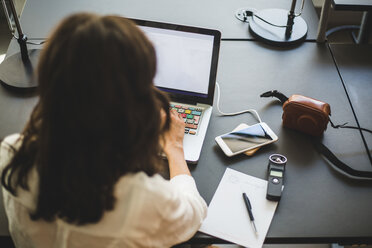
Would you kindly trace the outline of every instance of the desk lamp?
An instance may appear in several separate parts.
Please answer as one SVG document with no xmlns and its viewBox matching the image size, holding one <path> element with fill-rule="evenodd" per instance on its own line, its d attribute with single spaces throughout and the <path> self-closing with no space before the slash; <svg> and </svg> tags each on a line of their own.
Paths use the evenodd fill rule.
<svg viewBox="0 0 372 248">
<path fill-rule="evenodd" d="M 9 13 L 5 0 L 2 0 L 3 5 L 5 14 L 8 21 L 9 27 L 12 33 L 13 37 L 17 40 L 20 47 L 20 52 L 17 53 L 5 58 L 5 59 L 0 65 L 0 79 L 1 83 L 7 86 L 15 88 L 25 89 L 30 88 L 34 88 L 37 86 L 37 82 L 33 76 L 34 69 L 37 63 L 39 55 L 40 49 L 27 49 L 27 36 L 23 32 L 18 18 L 13 0 L 9 0 L 10 11 L 12 18 Z M 14 20 L 18 37 L 15 36 L 15 31 L 12 25 L 12 19 Z"/>
<path fill-rule="evenodd" d="M 295 9 L 297 0 L 292 0 L 291 8 L 289 12 L 283 9 L 265 9 L 257 11 L 247 8 L 238 9 L 235 15 L 238 19 L 245 22 L 249 22 L 249 29 L 252 35 L 258 39 L 270 44 L 283 46 L 295 44 L 305 39 L 307 32 L 307 25 L 305 21 L 301 16 L 305 0 L 302 0 L 301 10 L 299 14 L 295 14 Z"/>
</svg>

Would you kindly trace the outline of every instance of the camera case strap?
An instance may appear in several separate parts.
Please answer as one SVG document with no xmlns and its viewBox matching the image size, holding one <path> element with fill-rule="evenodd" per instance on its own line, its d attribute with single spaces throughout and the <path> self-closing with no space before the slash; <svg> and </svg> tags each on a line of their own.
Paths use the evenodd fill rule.
<svg viewBox="0 0 372 248">
<path fill-rule="evenodd" d="M 322 101 L 301 95 L 293 95 L 289 98 L 282 93 L 276 90 L 263 93 L 259 96 L 264 97 L 277 97 L 282 104 L 283 108 L 282 123 L 284 127 L 290 128 L 312 136 L 318 137 L 322 135 L 327 128 L 328 121 L 333 128 L 344 128 L 355 129 L 372 133 L 372 131 L 364 128 L 349 126 L 346 125 L 347 123 L 340 125 L 334 125 L 330 118 L 331 112 L 330 105 Z M 331 163 L 338 169 L 350 176 L 355 178 L 366 179 L 372 179 L 372 171 L 363 171 L 357 170 L 349 166 L 338 159 L 336 155 L 335 155 L 317 138 L 312 139 L 315 149 L 320 153 Z M 372 158 L 367 146 L 366 146 L 368 155 L 372 165 Z M 366 143 L 362 134 L 363 142 Z"/>
</svg>

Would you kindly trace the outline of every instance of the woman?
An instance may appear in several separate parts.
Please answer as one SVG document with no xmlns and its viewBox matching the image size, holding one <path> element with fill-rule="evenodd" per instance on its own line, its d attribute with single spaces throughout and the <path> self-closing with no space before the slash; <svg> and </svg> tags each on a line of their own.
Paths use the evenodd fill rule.
<svg viewBox="0 0 372 248">
<path fill-rule="evenodd" d="M 40 58 L 37 73 L 39 84 L 39 100 L 22 134 L 9 136 L 2 142 L 0 152 L 0 166 L 5 206 L 9 221 L 10 232 L 17 247 L 168 247 L 191 238 L 198 229 L 206 213 L 206 204 L 199 194 L 184 159 L 183 146 L 184 124 L 177 114 L 169 111 L 169 103 L 166 96 L 154 87 L 153 80 L 156 70 L 156 60 L 154 48 L 142 32 L 130 21 L 120 17 L 79 13 L 71 16 L 62 21 L 50 37 Z M 166 180 L 157 174 L 165 169 L 161 155 L 162 151 L 168 157 L 170 180 Z"/>
</svg>

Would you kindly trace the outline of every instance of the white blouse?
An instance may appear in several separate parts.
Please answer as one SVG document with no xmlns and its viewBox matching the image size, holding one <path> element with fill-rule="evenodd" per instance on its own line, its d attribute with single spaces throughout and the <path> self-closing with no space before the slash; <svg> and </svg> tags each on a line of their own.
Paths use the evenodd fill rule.
<svg viewBox="0 0 372 248">
<path fill-rule="evenodd" d="M 3 188 L 4 205 L 9 222 L 9 230 L 16 247 L 29 248 L 70 248 L 79 247 L 100 248 L 105 247 L 109 248 L 124 247 L 168 247 L 187 240 L 191 238 L 199 228 L 206 215 L 207 209 L 206 203 L 199 194 L 193 178 L 187 175 L 180 175 L 173 178 L 169 181 L 164 179 L 159 175 L 150 177 L 143 173 L 129 174 L 120 178 L 113 189 L 116 200 L 114 210 L 105 212 L 102 218 L 98 223 L 79 226 L 67 223 L 60 219 L 53 222 L 47 222 L 43 220 L 32 221 L 29 216 L 29 212 L 35 209 L 38 189 L 38 175 L 35 169 L 31 169 L 28 180 L 30 191 L 17 188 L 17 198 Z M 18 148 L 22 142 L 18 133 L 5 138 L 0 147 L 0 173 L 12 157 L 10 146 Z"/>
</svg>

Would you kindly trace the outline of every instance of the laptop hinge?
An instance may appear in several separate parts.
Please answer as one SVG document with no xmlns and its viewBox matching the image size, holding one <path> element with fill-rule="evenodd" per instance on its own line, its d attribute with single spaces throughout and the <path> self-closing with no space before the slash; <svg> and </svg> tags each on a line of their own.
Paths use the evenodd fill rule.
<svg viewBox="0 0 372 248">
<path fill-rule="evenodd" d="M 199 102 L 195 101 L 189 99 L 181 98 L 177 98 L 171 97 L 171 101 L 176 102 L 188 104 L 193 105 L 198 105 L 196 104 Z"/>
</svg>

